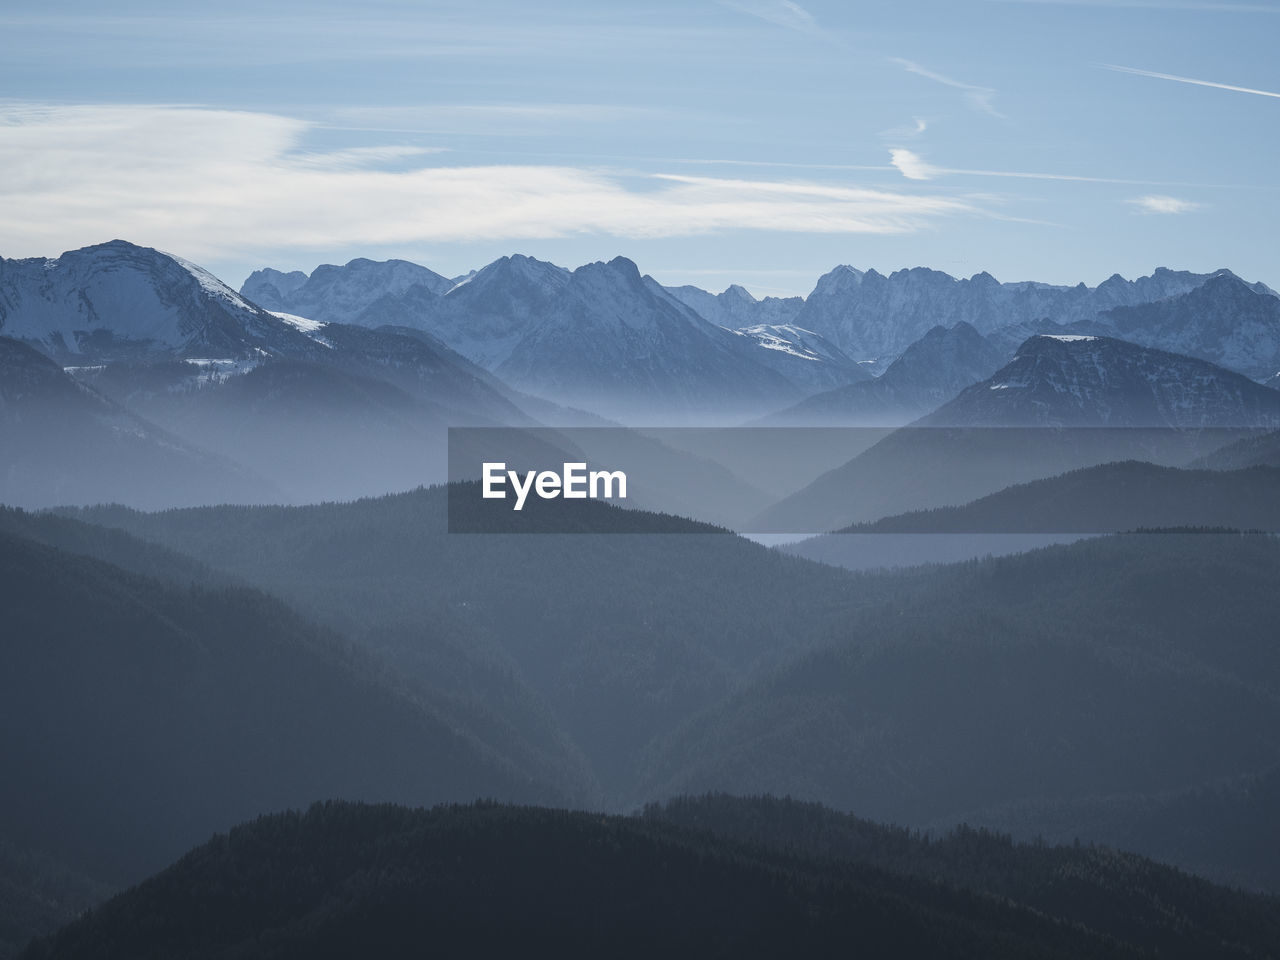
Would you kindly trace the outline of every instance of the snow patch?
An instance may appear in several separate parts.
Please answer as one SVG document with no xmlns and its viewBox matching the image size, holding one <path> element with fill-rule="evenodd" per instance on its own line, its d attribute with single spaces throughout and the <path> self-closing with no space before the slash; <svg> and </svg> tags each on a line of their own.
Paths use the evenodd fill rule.
<svg viewBox="0 0 1280 960">
<path fill-rule="evenodd" d="M 312 333 L 327 325 L 323 322 L 287 313 L 275 311 L 267 311 L 273 316 L 289 324 L 299 330 L 305 333 Z"/>
<path fill-rule="evenodd" d="M 209 272 L 198 265 L 174 254 L 163 251 L 158 251 L 178 264 L 195 278 L 203 289 L 210 294 L 229 303 L 237 309 L 256 314 L 257 310 L 232 289 Z"/>
</svg>

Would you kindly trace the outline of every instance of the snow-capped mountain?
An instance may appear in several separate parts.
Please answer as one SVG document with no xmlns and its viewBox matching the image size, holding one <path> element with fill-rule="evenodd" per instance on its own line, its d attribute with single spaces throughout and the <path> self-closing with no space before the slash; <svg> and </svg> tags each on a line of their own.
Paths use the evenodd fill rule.
<svg viewBox="0 0 1280 960">
<path fill-rule="evenodd" d="M 963 504 L 1009 486 L 1107 462 L 1135 459 L 1179 467 L 1241 435 L 1241 428 L 1280 427 L 1280 394 L 1244 376 L 1203 361 L 1107 338 L 1076 335 L 1044 336 L 1029 338 L 1013 360 L 988 379 L 969 387 L 935 412 L 885 436 L 863 452 L 762 513 L 750 529 L 767 532 L 819 532 L 909 511 Z"/>
<path fill-rule="evenodd" d="M 859 366 L 820 337 L 798 329 L 761 329 L 739 335 L 706 320 L 623 257 L 570 270 L 518 254 L 498 259 L 434 299 L 416 288 L 377 300 L 359 319 L 366 327 L 384 324 L 426 330 L 453 349 L 519 390 L 608 415 L 640 420 L 706 411 L 720 417 L 732 411 L 756 411 L 865 376 Z"/>
<path fill-rule="evenodd" d="M 0 334 L 30 342 L 49 355 L 71 358 L 117 358 L 164 354 L 229 357 L 273 355 L 306 348 L 310 341 L 298 329 L 249 302 L 200 267 L 180 257 L 118 240 L 65 253 L 57 259 L 0 259 Z"/>
<path fill-rule="evenodd" d="M 525 326 L 507 356 L 493 369 L 502 380 L 539 395 L 632 420 L 698 411 L 721 413 L 766 409 L 777 397 L 797 398 L 803 391 L 756 355 L 764 352 L 756 341 L 711 324 L 668 294 L 653 278 L 642 277 L 632 261 L 619 257 L 607 263 L 592 263 L 575 270 L 553 291 L 531 303 Z M 779 354 L 782 363 L 810 364 L 810 358 Z M 485 273 L 446 297 L 446 302 L 481 281 Z"/>
<path fill-rule="evenodd" d="M 670 294 L 711 322 L 730 329 L 738 329 L 763 325 L 790 325 L 804 305 L 804 299 L 800 297 L 756 299 L 749 291 L 737 284 L 733 284 L 717 295 L 692 285 L 664 288 Z"/>
<path fill-rule="evenodd" d="M 499 382 L 431 337 L 410 337 L 263 309 L 193 263 L 172 255 L 119 240 L 62 254 L 58 259 L 0 260 L 0 333 L 21 339 L 70 366 L 79 368 L 127 360 L 129 366 L 113 372 L 122 402 L 132 404 L 131 395 L 152 389 L 155 373 L 147 365 L 182 360 L 163 394 L 206 386 L 252 369 L 256 363 L 286 359 L 336 368 L 350 374 L 384 380 L 466 422 L 528 423 Z"/>
<path fill-rule="evenodd" d="M 752 354 L 755 360 L 776 370 L 807 393 L 825 390 L 853 383 L 871 380 L 872 375 L 864 364 L 858 363 L 825 338 L 815 333 L 790 324 L 760 324 L 733 330 L 735 334 L 755 343 L 762 349 Z"/>
<path fill-rule="evenodd" d="M 901 425 L 922 416 L 953 397 L 966 387 L 987 377 L 1005 361 L 1004 355 L 969 324 L 962 322 L 948 328 L 936 326 L 909 347 L 876 379 L 851 384 L 809 397 L 794 406 L 764 419 L 761 423 L 772 425 Z"/>
<path fill-rule="evenodd" d="M 361 324 L 361 317 L 374 303 L 387 296 L 398 296 L 417 286 L 426 295 L 441 296 L 454 285 L 452 281 L 422 266 L 403 260 L 375 261 L 359 257 L 342 266 L 326 264 L 317 267 L 309 276 L 299 271 L 286 274 L 270 268 L 254 271 L 241 287 L 241 295 L 268 309 L 304 316 L 318 321 Z"/>
<path fill-rule="evenodd" d="M 1113 308 L 1099 316 L 1095 325 L 1098 330 L 1128 341 L 1200 358 L 1245 374 L 1257 380 L 1265 380 L 1280 371 L 1280 298 L 1267 288 L 1248 284 L 1232 274 L 1224 272 L 1212 277 L 1199 287 L 1180 295 L 1145 304 Z"/>
<path fill-rule="evenodd" d="M 1189 292 L 1215 275 L 1202 275 L 1159 268 L 1151 276 L 1128 281 L 1116 274 L 1097 287 L 1052 285 L 1032 282 L 1001 283 L 985 271 L 965 280 L 928 268 L 901 269 L 886 277 L 874 270 L 864 271 L 840 265 L 820 279 L 794 321 L 827 337 L 852 356 L 888 363 L 932 327 L 967 322 L 984 335 L 1006 325 L 1046 319 L 1060 324 L 1092 319 L 1114 307 L 1144 303 Z"/>
<path fill-rule="evenodd" d="M 1142 346 L 1107 337 L 1076 335 L 1039 335 L 1026 340 L 1013 360 L 990 377 L 963 390 L 957 397 L 917 423 L 922 426 L 1093 426 L 1202 428 L 1207 427 L 1280 427 L 1280 394 L 1240 374 L 1199 359 Z"/>
<path fill-rule="evenodd" d="M 570 272 L 554 264 L 521 255 L 503 257 L 487 265 L 472 277 L 454 286 L 434 304 L 414 291 L 399 298 L 389 296 L 380 302 L 377 309 L 370 309 L 360 321 L 367 326 L 382 322 L 414 327 L 430 332 L 454 350 L 492 372 L 506 361 L 519 342 L 548 315 L 555 312 L 562 293 L 570 281 Z"/>
</svg>

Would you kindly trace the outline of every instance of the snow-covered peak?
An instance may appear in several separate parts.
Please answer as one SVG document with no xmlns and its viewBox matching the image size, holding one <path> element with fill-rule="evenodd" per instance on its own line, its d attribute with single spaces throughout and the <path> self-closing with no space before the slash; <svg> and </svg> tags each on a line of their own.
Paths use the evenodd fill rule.
<svg viewBox="0 0 1280 960">
<path fill-rule="evenodd" d="M 235 357 L 267 342 L 281 331 L 275 321 L 206 270 L 186 259 L 119 240 L 67 252 L 55 259 L 0 260 L 0 333 L 35 343 L 56 356 L 91 355 L 122 358 L 144 353 L 201 351 Z"/>
</svg>

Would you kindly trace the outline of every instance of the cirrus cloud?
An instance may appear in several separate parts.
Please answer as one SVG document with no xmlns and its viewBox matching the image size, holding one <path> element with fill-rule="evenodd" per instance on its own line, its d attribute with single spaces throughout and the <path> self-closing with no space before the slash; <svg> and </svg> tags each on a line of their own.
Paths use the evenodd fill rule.
<svg viewBox="0 0 1280 960">
<path fill-rule="evenodd" d="M 734 230 L 828 233 L 909 233 L 942 217 L 986 214 L 972 198 L 804 182 L 624 173 L 572 166 L 446 165 L 428 148 L 389 147 L 323 152 L 301 147 L 312 126 L 303 120 L 269 114 L 175 106 L 48 106 L 0 103 L 0 200 L 6 211 L 0 238 L 5 255 L 50 253 L 113 236 L 205 257 L 249 250 L 563 237 L 591 233 L 637 238 L 706 234 Z"/>
</svg>

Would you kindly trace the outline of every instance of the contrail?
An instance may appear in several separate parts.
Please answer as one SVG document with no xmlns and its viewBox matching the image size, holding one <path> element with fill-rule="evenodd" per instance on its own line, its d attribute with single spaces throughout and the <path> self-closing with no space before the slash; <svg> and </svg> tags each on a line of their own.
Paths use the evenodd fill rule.
<svg viewBox="0 0 1280 960">
<path fill-rule="evenodd" d="M 1101 64 L 1105 68 L 1114 71 L 1208 87 L 1274 98 L 1280 98 L 1280 93 L 1269 91 L 1190 78 L 1109 64 Z"/>
</svg>

